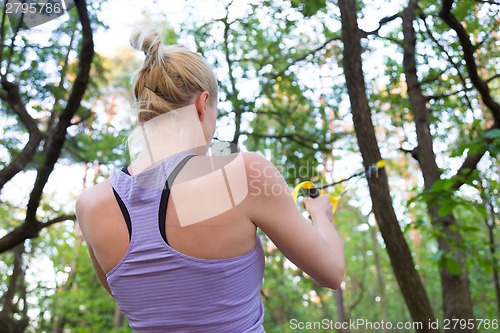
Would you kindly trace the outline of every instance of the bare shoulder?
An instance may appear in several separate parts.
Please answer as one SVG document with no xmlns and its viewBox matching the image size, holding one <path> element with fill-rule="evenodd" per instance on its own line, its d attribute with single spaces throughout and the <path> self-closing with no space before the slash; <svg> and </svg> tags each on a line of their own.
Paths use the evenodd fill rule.
<svg viewBox="0 0 500 333">
<path fill-rule="evenodd" d="M 75 207 L 75 211 L 80 225 L 84 224 L 88 221 L 93 219 L 87 218 L 93 216 L 96 212 L 100 211 L 104 208 L 113 200 L 112 196 L 111 185 L 108 179 L 107 180 L 87 189 L 81 193 L 77 199 Z"/>
<path fill-rule="evenodd" d="M 243 152 L 241 153 L 240 153 L 243 157 L 245 161 L 246 166 L 250 167 L 252 164 L 261 166 L 264 165 L 272 165 L 272 163 L 265 158 L 265 157 L 258 153 L 254 152 Z"/>
<path fill-rule="evenodd" d="M 246 153 L 241 153 L 243 157 L 246 173 L 249 179 L 278 177 L 281 175 L 274 165 L 270 161 L 260 154 L 252 152 L 244 152 Z"/>
<path fill-rule="evenodd" d="M 266 197 L 273 196 L 280 196 L 283 194 L 288 194 L 287 185 L 280 171 L 268 160 L 263 156 L 257 153 L 243 153 L 243 158 L 245 166 L 247 181 L 249 188 L 250 196 L 262 196 Z"/>
</svg>

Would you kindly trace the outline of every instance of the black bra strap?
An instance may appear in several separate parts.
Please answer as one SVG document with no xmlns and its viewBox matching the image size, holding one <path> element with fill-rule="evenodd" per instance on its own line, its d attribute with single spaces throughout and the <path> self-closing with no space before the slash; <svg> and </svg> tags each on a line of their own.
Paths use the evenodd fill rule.
<svg viewBox="0 0 500 333">
<path fill-rule="evenodd" d="M 168 244 L 165 227 L 166 213 L 167 205 L 170 193 L 170 188 L 169 184 L 172 184 L 175 178 L 184 166 L 190 159 L 197 155 L 189 155 L 184 158 L 174 169 L 169 176 L 164 186 L 161 197 L 159 209 L 158 220 L 160 233 L 162 237 L 166 244 Z"/>
<path fill-rule="evenodd" d="M 131 175 L 128 170 L 128 166 L 126 166 L 128 165 L 124 166 L 121 170 L 126 174 L 130 176 L 131 176 Z"/>
<path fill-rule="evenodd" d="M 121 211 L 126 223 L 129 235 L 129 240 L 131 239 L 132 229 L 131 221 L 129 213 L 123 201 L 119 195 L 113 187 L 113 193 L 117 201 Z"/>
</svg>

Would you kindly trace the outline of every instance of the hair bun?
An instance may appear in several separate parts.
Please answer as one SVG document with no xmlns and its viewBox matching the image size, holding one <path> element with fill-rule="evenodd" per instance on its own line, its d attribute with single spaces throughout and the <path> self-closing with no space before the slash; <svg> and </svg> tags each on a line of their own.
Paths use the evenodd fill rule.
<svg viewBox="0 0 500 333">
<path fill-rule="evenodd" d="M 147 29 L 140 29 L 133 32 L 130 39 L 131 46 L 137 50 L 143 51 L 146 55 L 155 58 L 157 58 L 158 53 L 162 43 L 161 37 L 157 30 L 151 28 Z"/>
</svg>

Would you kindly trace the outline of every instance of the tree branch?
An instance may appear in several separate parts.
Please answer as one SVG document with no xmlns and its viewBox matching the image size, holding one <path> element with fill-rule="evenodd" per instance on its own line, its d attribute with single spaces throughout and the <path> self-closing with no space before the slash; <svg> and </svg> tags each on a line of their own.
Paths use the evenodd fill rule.
<svg viewBox="0 0 500 333">
<path fill-rule="evenodd" d="M 39 145 L 43 138 L 42 134 L 38 135 L 34 135 L 30 136 L 28 141 L 21 152 L 5 167 L 0 171 L 0 191 L 2 190 L 5 184 L 9 181 L 17 174 L 25 168 L 27 164 L 31 161 L 36 152 Z"/>
<path fill-rule="evenodd" d="M 486 152 L 487 150 L 487 145 L 494 141 L 491 139 L 485 139 L 483 147 L 478 151 L 472 152 L 468 154 L 468 155 L 456 173 L 456 180 L 452 188 L 454 189 L 458 189 L 465 184 L 466 179 L 477 167 L 477 165 Z M 485 133 L 495 129 L 500 129 L 500 122 L 496 121 L 490 128 L 485 131 Z"/>
<path fill-rule="evenodd" d="M 374 35 L 382 39 L 384 39 L 394 43 L 399 46 L 403 48 L 404 48 L 404 43 L 398 39 L 387 36 L 381 36 L 379 35 L 379 31 L 383 25 L 396 19 L 397 18 L 401 18 L 401 13 L 398 13 L 391 16 L 386 17 L 380 20 L 379 23 L 379 27 L 373 31 L 367 32 L 361 29 L 359 29 L 360 34 L 360 38 L 365 38 L 371 35 Z"/>
<path fill-rule="evenodd" d="M 13 250 L 14 256 L 14 261 L 12 274 L 11 274 L 6 293 L 2 297 L 3 303 L 3 307 L 2 311 L 8 314 L 12 312 L 14 304 L 14 298 L 18 284 L 19 280 L 23 270 L 22 265 L 22 255 L 24 252 L 24 245 L 19 245 Z"/>
<path fill-rule="evenodd" d="M 426 96 L 427 101 L 434 100 L 438 100 L 443 98 L 447 98 L 459 94 L 459 93 L 468 91 L 471 89 L 464 89 L 456 91 L 455 91 L 448 93 L 444 93 L 436 95 L 430 95 Z M 469 102 L 469 106 L 471 109 L 472 110 L 471 104 Z"/>
<path fill-rule="evenodd" d="M 243 103 L 239 100 L 239 93 L 236 86 L 236 80 L 233 73 L 233 60 L 231 59 L 229 47 L 229 41 L 230 27 L 233 22 L 228 21 L 230 7 L 234 2 L 231 0 L 226 7 L 226 14 L 222 21 L 224 25 L 224 52 L 226 61 L 228 65 L 228 73 L 233 97 L 231 101 L 233 105 L 233 111 L 235 115 L 235 132 L 233 138 L 231 142 L 237 145 L 241 134 L 241 126 L 243 109 L 241 107 Z M 230 95 L 226 92 L 228 98 Z"/>
<path fill-rule="evenodd" d="M 428 24 L 427 24 L 425 16 L 423 14 L 419 17 L 421 18 L 427 33 L 427 34 L 430 38 L 436 45 L 441 52 L 444 53 L 449 62 L 455 69 L 460 79 L 461 80 L 465 90 L 467 90 L 467 85 L 465 77 L 462 75 L 461 70 L 458 66 L 453 60 L 453 59 L 446 49 L 444 48 L 434 36 L 429 28 Z M 467 94 L 465 92 L 465 95 L 464 95 L 471 110 L 473 109 L 472 104 Z"/>
<path fill-rule="evenodd" d="M 481 3 L 486 3 L 492 5 L 500 5 L 500 2 L 492 0 L 476 0 L 476 2 Z"/>
<path fill-rule="evenodd" d="M 2 15 L 0 30 L 0 65 L 3 61 L 3 48 L 5 40 L 5 24 L 7 15 L 6 13 L 6 9 L 7 1 L 4 1 L 4 6 L 3 10 Z M 1 71 L 0 74 L 1 75 L 2 75 Z"/>
<path fill-rule="evenodd" d="M 488 86 L 486 82 L 480 78 L 477 65 L 474 57 L 475 49 L 469 38 L 467 31 L 454 15 L 451 10 L 455 0 L 443 0 L 441 9 L 439 15 L 447 24 L 451 28 L 456 32 L 463 52 L 463 56 L 466 63 L 466 67 L 471 81 L 478 91 L 484 103 L 491 112 L 496 122 L 500 122 L 500 104 L 496 103 L 491 94 Z"/>
<path fill-rule="evenodd" d="M 494 75 L 486 80 L 485 79 L 485 83 L 489 83 L 494 80 L 498 78 L 500 78 L 500 73 L 498 73 Z"/>
<path fill-rule="evenodd" d="M 45 185 L 61 153 L 66 137 L 67 128 L 71 125 L 71 119 L 77 111 L 87 87 L 89 79 L 89 74 L 94 53 L 94 47 L 92 31 L 88 14 L 85 0 L 76 0 L 75 3 L 79 16 L 82 28 L 82 41 L 77 74 L 65 108 L 61 114 L 55 129 L 49 138 L 50 142 L 45 153 L 45 159 L 37 174 L 36 180 L 28 202 L 25 223 L 36 223 L 36 211 L 39 205 Z"/>
<path fill-rule="evenodd" d="M 410 154 L 417 162 L 421 162 L 419 160 L 419 148 L 418 146 L 410 150 L 406 149 L 402 147 L 399 148 L 399 151 L 403 152 L 401 153 Z"/>
<path fill-rule="evenodd" d="M 76 221 L 76 216 L 75 214 L 71 214 L 69 215 L 62 215 L 55 218 L 49 220 L 45 222 L 41 222 L 41 228 L 45 228 L 57 223 L 71 220 Z"/>
<path fill-rule="evenodd" d="M 22 13 L 17 26 L 14 28 L 13 26 L 14 35 L 12 36 L 11 43 L 9 49 L 9 54 L 4 75 L 8 75 L 10 67 L 12 62 L 12 58 L 14 53 L 15 39 L 16 38 L 19 31 L 22 26 L 24 17 L 24 13 Z M 3 42 L 1 46 L 3 49 Z"/>
<path fill-rule="evenodd" d="M 296 64 L 297 63 L 305 60 L 308 56 L 313 55 L 325 48 L 332 42 L 337 40 L 340 41 L 341 37 L 339 36 L 335 36 L 328 39 L 323 43 L 315 48 L 309 51 L 293 60 L 289 63 L 283 69 L 278 72 L 275 72 L 273 75 L 274 78 L 284 75 L 284 74 L 291 66 Z"/>
<path fill-rule="evenodd" d="M 422 78 L 420 81 L 421 85 L 424 85 L 432 82 L 436 80 L 443 74 L 446 72 L 446 69 L 442 69 L 444 70 L 438 70 L 440 71 L 433 76 Z"/>
<path fill-rule="evenodd" d="M 5 93 L 0 94 L 0 98 L 5 101 L 9 105 L 19 118 L 28 131 L 29 135 L 41 135 L 40 131 L 35 120 L 31 116 L 28 112 L 24 103 L 23 103 L 18 84 L 17 83 L 9 82 L 6 77 L 7 76 L 2 76 L 1 81 L 1 85 L 5 92 Z"/>
<path fill-rule="evenodd" d="M 14 158 L 7 166 L 0 171 L 0 191 L 6 183 L 10 180 L 24 168 L 34 156 L 39 145 L 43 139 L 43 135 L 40 131 L 35 120 L 31 116 L 28 112 L 25 105 L 22 100 L 18 84 L 13 82 L 8 81 L 7 76 L 11 64 L 15 43 L 15 39 L 22 23 L 22 17 L 18 24 L 14 29 L 14 32 L 9 49 L 9 57 L 4 71 L 0 71 L 0 76 L 1 86 L 4 91 L 0 91 L 0 98 L 5 101 L 16 114 L 27 130 L 29 134 L 29 140 L 19 155 Z M 2 63 L 4 54 L 3 52 L 5 40 L 5 24 L 6 12 L 4 7 L 0 30 L 0 64 Z M 4 3 L 5 7 L 7 2 Z"/>
<path fill-rule="evenodd" d="M 361 29 L 359 29 L 360 31 L 360 36 L 361 38 L 365 38 L 370 35 L 375 35 L 379 36 L 378 33 L 381 28 L 386 24 L 396 19 L 401 17 L 401 13 L 396 13 L 396 14 L 382 18 L 379 22 L 379 25 L 377 29 L 373 30 L 368 32 Z"/>
<path fill-rule="evenodd" d="M 24 223 L 19 226 L 0 239 L 0 253 L 2 253 L 9 250 L 23 242 L 24 240 L 38 236 L 39 232 L 43 229 L 57 223 L 69 220 L 76 220 L 76 215 L 63 215 L 47 221 L 46 222 Z"/>
<path fill-rule="evenodd" d="M 73 50 L 72 46 L 76 35 L 76 30 L 73 30 L 71 34 L 70 41 L 69 40 L 67 51 L 62 64 L 60 74 L 60 80 L 58 84 L 58 88 L 60 89 L 64 87 L 65 79 L 67 75 L 68 68 L 69 62 L 69 56 Z M 59 103 L 61 98 L 60 94 L 55 94 L 55 99 L 53 105 L 53 109 L 47 122 L 47 129 L 52 130 L 57 116 L 58 112 L 57 112 L 59 108 L 57 107 Z"/>
<path fill-rule="evenodd" d="M 18 84 L 10 82 L 7 80 L 6 76 L 1 76 L 1 85 L 4 91 L 0 91 L 0 98 L 6 102 L 15 113 L 28 131 L 29 135 L 29 139 L 22 151 L 4 168 L 0 172 L 0 191 L 6 183 L 12 179 L 17 174 L 30 162 L 35 154 L 38 147 L 44 136 L 40 131 L 35 120 L 31 116 L 28 112 L 20 94 L 19 88 Z"/>
<path fill-rule="evenodd" d="M 94 49 L 93 36 L 85 0 L 75 0 L 75 5 L 77 9 L 82 29 L 82 40 L 77 72 L 66 106 L 60 116 L 57 124 L 48 138 L 50 142 L 44 152 L 44 159 L 38 171 L 36 179 L 28 201 L 25 220 L 22 225 L 0 239 L 0 253 L 5 251 L 28 238 L 36 237 L 43 228 L 59 221 L 59 219 L 54 220 L 43 223 L 38 221 L 36 215 L 42 196 L 44 188 L 62 151 L 66 139 L 67 129 L 71 124 L 71 120 L 77 111 L 80 105 L 89 81 L 89 74 L 94 54 Z"/>
<path fill-rule="evenodd" d="M 242 132 L 241 135 L 245 135 L 253 137 L 262 138 L 274 139 L 281 140 L 286 139 L 294 142 L 306 148 L 313 150 L 324 152 L 330 152 L 332 148 L 327 146 L 333 143 L 333 141 L 326 142 L 322 142 L 325 146 L 321 146 L 316 140 L 306 137 L 297 133 L 289 134 L 278 134 L 276 135 L 247 132 Z M 314 144 L 318 144 L 318 148 L 313 147 Z"/>
</svg>

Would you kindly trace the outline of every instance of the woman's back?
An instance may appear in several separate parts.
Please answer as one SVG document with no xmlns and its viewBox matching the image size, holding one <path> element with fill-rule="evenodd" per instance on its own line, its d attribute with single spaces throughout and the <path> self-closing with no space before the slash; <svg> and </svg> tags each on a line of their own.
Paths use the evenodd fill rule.
<svg viewBox="0 0 500 333">
<path fill-rule="evenodd" d="M 124 226 L 129 225 L 126 237 L 117 238 L 106 224 L 117 225 L 117 221 L 94 221 L 92 229 L 85 232 L 92 246 L 96 258 L 109 258 L 109 247 L 126 249 L 120 259 L 117 252 L 113 261 L 118 263 L 113 267 L 106 267 L 106 276 L 111 292 L 133 329 L 139 332 L 187 331 L 192 332 L 262 332 L 263 310 L 260 296 L 264 259 L 260 241 L 255 236 L 255 227 L 250 221 L 246 221 L 243 213 L 236 207 L 215 217 L 189 225 L 182 226 L 173 206 L 174 200 L 169 195 L 173 180 L 180 168 L 187 163 L 199 170 L 208 157 L 195 156 L 180 152 L 144 173 L 133 176 L 121 170 L 109 179 L 118 208 L 110 206 L 106 209 L 121 210 L 121 222 Z M 191 198 L 183 197 L 193 209 L 197 209 L 197 202 Z M 211 191 L 224 191 L 223 187 Z M 196 257 L 191 255 L 198 253 L 204 255 Z M 111 244 L 107 239 L 115 238 Z M 120 214 L 114 214 L 117 220 Z"/>
</svg>

